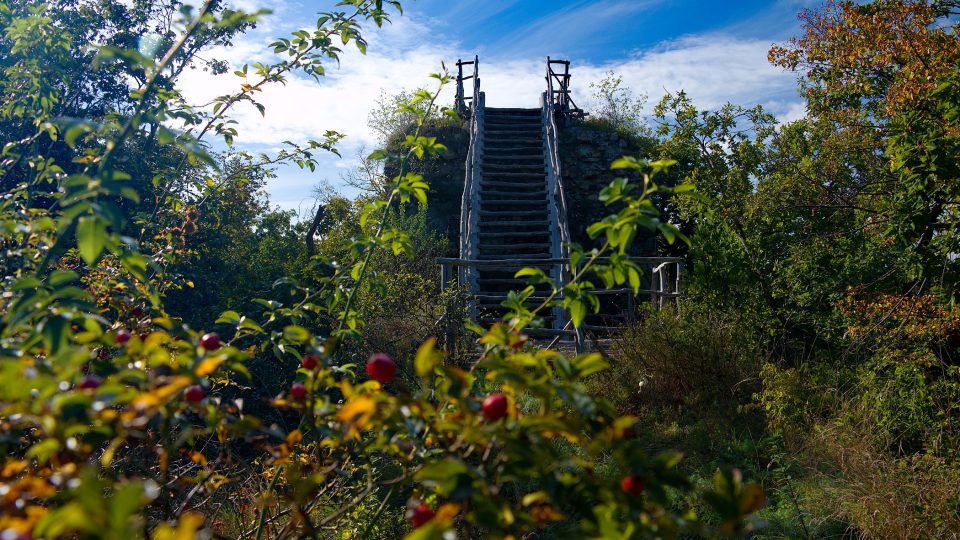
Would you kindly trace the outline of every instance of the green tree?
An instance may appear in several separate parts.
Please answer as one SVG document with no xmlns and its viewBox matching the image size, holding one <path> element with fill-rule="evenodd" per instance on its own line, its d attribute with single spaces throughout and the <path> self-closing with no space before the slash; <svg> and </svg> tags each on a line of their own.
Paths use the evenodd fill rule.
<svg viewBox="0 0 960 540">
<path fill-rule="evenodd" d="M 647 137 L 653 135 L 644 118 L 644 107 L 648 97 L 644 94 L 635 97 L 631 90 L 623 85 L 623 77 L 610 69 L 600 81 L 590 83 L 590 87 L 593 91 L 591 113 L 592 118 L 634 137 Z"/>
</svg>

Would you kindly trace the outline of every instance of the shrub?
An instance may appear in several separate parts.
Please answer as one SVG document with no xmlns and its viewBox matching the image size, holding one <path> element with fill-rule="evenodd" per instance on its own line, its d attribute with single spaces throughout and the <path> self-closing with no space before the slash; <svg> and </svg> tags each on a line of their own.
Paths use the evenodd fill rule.
<svg viewBox="0 0 960 540">
<path fill-rule="evenodd" d="M 530 536 L 559 523 L 576 534 L 598 537 L 732 535 L 745 529 L 744 517 L 763 504 L 762 490 L 727 470 L 700 491 L 719 516 L 714 527 L 668 505 L 670 490 L 691 491 L 675 453 L 651 454 L 625 438 L 635 421 L 587 391 L 583 379 L 608 367 L 597 354 L 566 356 L 524 345 L 524 330 L 541 308 L 566 307 L 577 325 L 596 301 L 583 277 L 590 270 L 606 282 L 639 284 L 638 267 L 620 257 L 639 227 L 674 234 L 672 226 L 658 221 L 648 197 L 658 189 L 650 174 L 669 165 L 621 159 L 618 166 L 644 171 L 642 186 L 620 178 L 601 195 L 624 207 L 591 231 L 610 240 L 593 253 L 576 252 L 578 275 L 535 311 L 522 307 L 533 287 L 518 294 L 517 311 L 510 321 L 479 330 L 480 356 L 466 370 L 451 364 L 430 338 L 399 363 L 414 366 L 410 381 L 397 378 L 383 356 L 372 381 L 347 353 L 365 329 L 363 293 L 381 286 L 376 257 L 414 253 L 410 233 L 390 222 L 398 207 L 425 201 L 429 185 L 406 167 L 411 156 L 440 154 L 445 147 L 420 132 L 449 76 L 438 72 L 436 92 L 416 94 L 423 107 L 408 106 L 418 125 L 396 153 L 378 151 L 370 158 L 399 164 L 385 199 L 366 202 L 342 260 L 319 260 L 302 274 L 276 280 L 272 297 L 252 299 L 248 313 L 228 309 L 202 327 L 184 323 L 164 305 L 164 290 L 183 284 L 171 270 L 192 241 L 181 227 L 139 242 L 124 233 L 128 216 L 117 202 L 141 200 L 126 168 L 141 165 L 121 159 L 126 148 L 158 147 L 177 158 L 162 165 L 152 181 L 163 185 L 157 208 L 179 209 L 184 195 L 163 182 L 179 182 L 185 163 L 215 162 L 195 137 L 162 128 L 172 116 L 232 141 L 236 133 L 225 112 L 298 69 L 318 78 L 348 42 L 365 51 L 360 21 L 382 25 L 393 2 L 358 0 L 345 12 L 323 14 L 312 31 L 301 30 L 272 44 L 281 61 L 239 69 L 240 91 L 219 98 L 203 116 L 183 107 L 174 86 L 175 60 L 186 62 L 203 44 L 229 41 L 230 30 L 254 24 L 258 17 L 205 2 L 197 14 L 184 7 L 176 24 L 182 33 L 166 53 L 155 58 L 130 50 L 100 46 L 104 59 L 136 64 L 131 77 L 144 80 L 129 106 L 103 122 L 57 118 L 45 109 L 24 121 L 25 107 L 0 108 L 0 119 L 29 133 L 4 146 L 0 172 L 18 181 L 0 204 L 0 245 L 5 250 L 0 315 L 0 536 L 57 538 L 187 538 L 214 533 L 210 526 L 232 527 L 243 538 L 333 537 L 360 529 L 362 536 L 387 512 L 380 534 L 398 534 L 397 517 L 407 509 L 417 509 L 411 538 L 442 538 L 451 534 L 502 537 Z M 37 61 L 69 50 L 70 30 L 53 23 L 49 5 L 0 5 L 13 57 L 7 72 L 46 88 L 41 107 L 60 103 L 65 85 L 50 84 Z M 244 385 L 260 382 L 246 366 L 256 356 L 259 369 L 290 380 L 288 386 L 259 405 L 274 412 L 262 418 L 249 412 Z M 312 151 L 329 147 L 315 141 L 277 157 L 313 168 Z M 507 415 L 482 414 L 482 402 L 492 393 L 504 394 Z M 2 103 L 18 105 L 25 85 L 0 85 Z M 635 479 L 628 491 L 610 469 Z M 29 29 L 58 34 L 58 39 L 37 39 Z M 527 407 L 521 412 L 515 404 L 522 395 Z"/>
<path fill-rule="evenodd" d="M 671 404 L 703 410 L 713 407 L 720 413 L 748 400 L 757 387 L 761 352 L 747 329 L 735 316 L 684 306 L 682 311 L 671 308 L 649 313 L 633 325 L 626 327 L 612 349 L 617 360 L 613 368 L 617 380 L 624 383 L 615 385 L 622 394 L 613 396 L 616 401 L 630 405 L 623 410 L 635 411 L 645 403 Z"/>
</svg>

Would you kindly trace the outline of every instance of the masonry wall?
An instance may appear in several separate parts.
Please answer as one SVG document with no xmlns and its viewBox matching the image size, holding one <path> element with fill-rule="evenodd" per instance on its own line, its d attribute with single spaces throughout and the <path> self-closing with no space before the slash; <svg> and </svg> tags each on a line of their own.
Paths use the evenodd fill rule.
<svg viewBox="0 0 960 540">
<path fill-rule="evenodd" d="M 609 211 L 598 198 L 599 192 L 622 172 L 610 170 L 610 164 L 619 157 L 626 155 L 642 158 L 650 157 L 655 144 L 654 139 L 641 139 L 624 136 L 612 129 L 586 122 L 560 127 L 561 164 L 568 208 L 568 221 L 571 233 L 576 241 L 586 246 L 592 244 L 585 231 L 588 225 L 603 218 Z M 430 185 L 428 215 L 432 226 L 449 238 L 448 256 L 457 256 L 460 211 L 465 172 L 465 161 L 469 143 L 468 131 L 460 127 L 445 126 L 426 129 L 425 135 L 435 137 L 449 149 L 445 156 L 413 163 L 412 169 L 422 175 Z M 655 247 L 648 236 L 638 238 L 635 254 L 652 254 Z"/>
</svg>

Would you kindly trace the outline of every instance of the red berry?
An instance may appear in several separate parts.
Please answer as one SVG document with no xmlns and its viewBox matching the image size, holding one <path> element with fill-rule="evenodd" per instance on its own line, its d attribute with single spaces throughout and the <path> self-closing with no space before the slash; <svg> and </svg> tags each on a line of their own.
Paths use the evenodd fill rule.
<svg viewBox="0 0 960 540">
<path fill-rule="evenodd" d="M 485 418 L 490 421 L 496 421 L 506 416 L 508 408 L 508 399 L 502 394 L 491 394 L 483 401 L 482 408 L 482 413 Z"/>
<path fill-rule="evenodd" d="M 297 382 L 292 385 L 290 389 L 290 396 L 293 400 L 300 401 L 304 400 L 307 395 L 307 389 L 303 383 Z"/>
<path fill-rule="evenodd" d="M 211 332 L 206 334 L 202 336 L 200 340 L 200 344 L 205 350 L 210 351 L 214 351 L 219 348 L 221 343 L 219 335 L 215 332 Z"/>
<path fill-rule="evenodd" d="M 379 382 L 384 383 L 393 379 L 397 370 L 397 366 L 389 356 L 384 353 L 376 353 L 369 358 L 367 362 L 367 372 L 370 378 Z"/>
<path fill-rule="evenodd" d="M 194 403 L 201 401 L 205 396 L 205 392 L 200 385 L 193 385 L 185 389 L 184 395 L 184 399 L 189 402 Z"/>
<path fill-rule="evenodd" d="M 98 388 L 102 383 L 101 379 L 93 375 L 85 376 L 77 386 L 78 389 L 85 390 L 92 390 Z"/>
<path fill-rule="evenodd" d="M 131 338 L 131 333 L 126 328 L 121 328 L 116 332 L 115 339 L 115 343 L 118 345 L 123 345 L 127 343 Z"/>
<path fill-rule="evenodd" d="M 302 362 L 302 366 L 304 369 L 311 370 L 315 369 L 318 364 L 318 360 L 316 356 L 312 355 L 308 355 L 303 357 Z"/>
<path fill-rule="evenodd" d="M 642 494 L 644 490 L 644 484 L 642 478 L 636 475 L 625 476 L 621 481 L 621 487 L 623 491 L 633 496 L 638 496 Z"/>
<path fill-rule="evenodd" d="M 409 519 L 414 528 L 419 528 L 435 517 L 435 512 L 428 506 L 424 503 L 421 502 L 411 513 Z"/>
<path fill-rule="evenodd" d="M 144 316 L 144 313 L 143 309 L 139 306 L 134 306 L 131 311 L 131 315 L 136 318 L 140 318 Z"/>
</svg>

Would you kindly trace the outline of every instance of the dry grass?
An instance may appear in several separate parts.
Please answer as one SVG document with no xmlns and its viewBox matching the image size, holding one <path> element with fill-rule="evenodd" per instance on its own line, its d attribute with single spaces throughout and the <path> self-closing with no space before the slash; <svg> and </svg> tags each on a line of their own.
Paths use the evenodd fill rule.
<svg viewBox="0 0 960 540">
<path fill-rule="evenodd" d="M 823 519 L 839 519 L 851 524 L 850 537 L 868 539 L 960 538 L 960 468 L 946 459 L 926 454 L 897 457 L 883 449 L 890 447 L 871 430 L 869 411 L 859 410 L 847 417 L 855 419 L 825 427 L 819 426 L 804 449 L 798 449 L 814 473 L 825 477 L 823 495 L 825 500 L 816 501 L 818 507 L 834 509 L 832 514 Z"/>
</svg>

